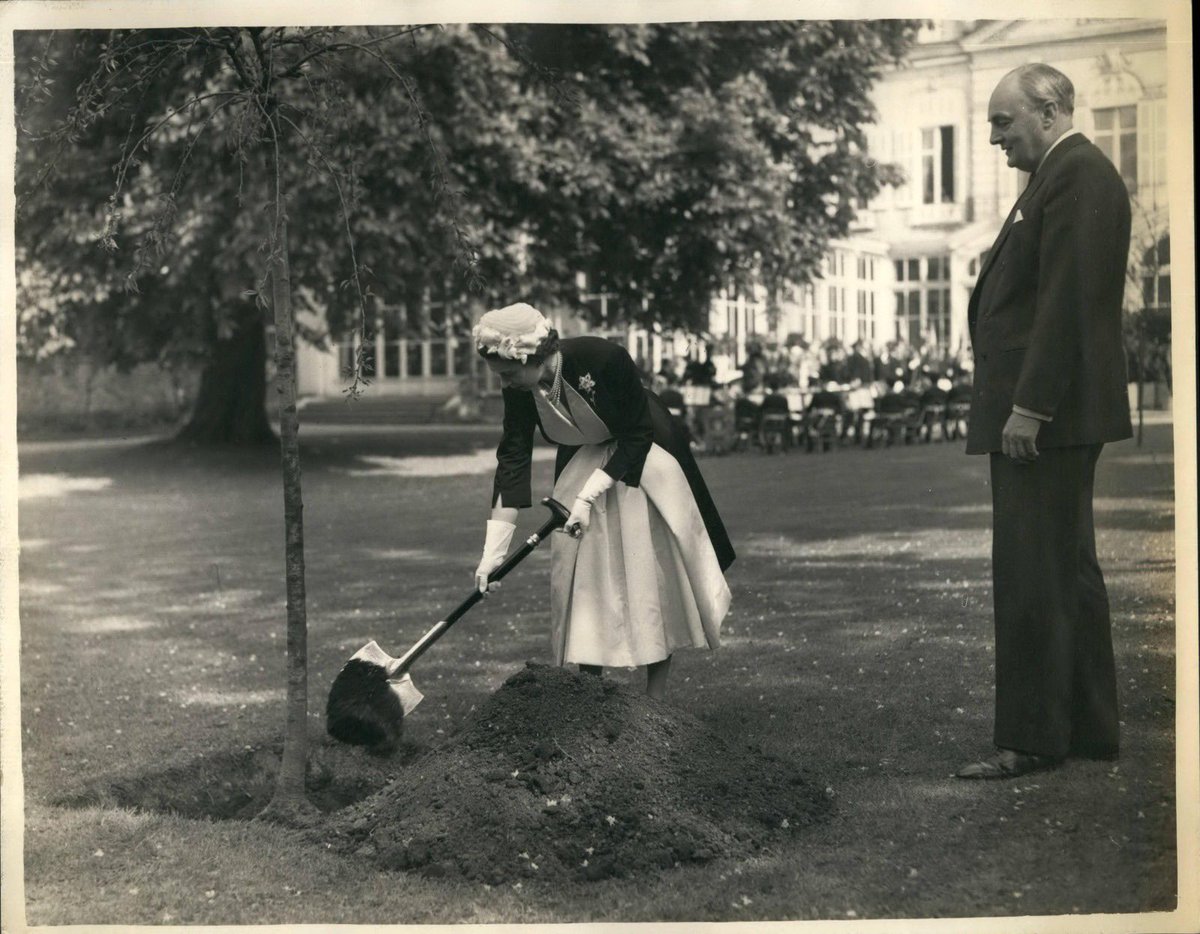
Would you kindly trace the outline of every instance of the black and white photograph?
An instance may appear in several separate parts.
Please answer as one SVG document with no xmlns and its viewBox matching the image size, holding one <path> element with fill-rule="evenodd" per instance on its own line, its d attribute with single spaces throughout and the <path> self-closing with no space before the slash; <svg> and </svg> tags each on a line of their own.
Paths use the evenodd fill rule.
<svg viewBox="0 0 1200 934">
<path fill-rule="evenodd" d="M 381 926 L 455 930 L 732 930 L 1194 932 L 1200 928 L 1195 321 L 1191 7 L 1182 1 L 983 4 L 782 2 L 231 4 L 11 1 L 0 5 L 0 727 L 4 930 Z"/>
</svg>

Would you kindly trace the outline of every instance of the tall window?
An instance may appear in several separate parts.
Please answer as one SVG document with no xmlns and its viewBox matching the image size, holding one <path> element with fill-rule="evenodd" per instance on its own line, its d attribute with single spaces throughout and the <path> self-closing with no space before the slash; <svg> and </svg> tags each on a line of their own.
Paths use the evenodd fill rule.
<svg viewBox="0 0 1200 934">
<path fill-rule="evenodd" d="M 944 203 L 953 203 L 955 199 L 954 154 L 954 126 L 943 126 L 921 129 L 921 158 L 922 200 L 923 204 Z"/>
<path fill-rule="evenodd" d="M 1137 105 L 1098 109 L 1093 112 L 1095 135 L 1095 143 L 1113 163 L 1117 168 L 1131 193 L 1136 193 L 1138 173 L 1137 130 Z"/>
<path fill-rule="evenodd" d="M 801 331 L 811 340 L 816 340 L 819 316 L 816 305 L 816 299 L 815 284 L 805 284 L 801 291 L 801 307 L 808 312 L 801 315 Z"/>
<path fill-rule="evenodd" d="M 872 257 L 859 256 L 857 262 L 857 275 L 859 280 L 866 281 L 874 280 L 875 276 L 875 259 Z"/>
<path fill-rule="evenodd" d="M 950 346 L 950 271 L 949 256 L 895 260 L 897 282 L 896 297 L 896 338 L 915 346 L 923 345 L 928 333 L 941 348 Z"/>
<path fill-rule="evenodd" d="M 950 276 L 949 256 L 931 257 L 927 260 L 927 280 L 932 284 L 926 293 L 926 328 L 932 332 L 934 340 L 939 347 L 947 347 L 950 342 L 950 291 L 948 287 Z"/>
<path fill-rule="evenodd" d="M 829 332 L 831 337 L 844 338 L 846 331 L 846 317 L 849 310 L 846 301 L 846 289 L 830 285 L 828 293 L 829 321 Z"/>
<path fill-rule="evenodd" d="M 865 290 L 859 289 L 857 293 L 857 337 L 862 340 L 873 336 L 872 329 L 873 307 L 868 300 L 873 297 Z"/>
<path fill-rule="evenodd" d="M 601 274 L 579 272 L 576 276 L 576 284 L 580 294 L 580 301 L 588 308 L 595 319 L 607 325 L 608 322 L 621 319 L 620 310 L 617 305 L 615 293 L 608 292 L 605 276 Z"/>
<path fill-rule="evenodd" d="M 920 291 L 916 290 L 896 291 L 896 339 L 905 341 L 911 345 L 919 346 L 921 342 L 920 311 Z"/>
<path fill-rule="evenodd" d="M 927 328 L 931 331 L 935 343 L 940 347 L 945 347 L 949 345 L 950 313 L 949 301 L 950 295 L 949 289 L 931 289 L 926 293 L 927 305 Z"/>
<path fill-rule="evenodd" d="M 1170 252 L 1169 235 L 1161 239 L 1146 251 L 1143 257 L 1143 269 L 1142 282 L 1144 307 L 1148 309 L 1160 309 L 1169 310 L 1171 305 Z"/>
<path fill-rule="evenodd" d="M 895 316 L 896 338 L 911 343 L 916 339 L 919 343 L 920 325 L 920 291 L 906 288 L 904 284 L 920 282 L 920 259 L 896 259 L 895 264 L 895 275 L 897 286 L 895 294 L 896 304 Z"/>
</svg>

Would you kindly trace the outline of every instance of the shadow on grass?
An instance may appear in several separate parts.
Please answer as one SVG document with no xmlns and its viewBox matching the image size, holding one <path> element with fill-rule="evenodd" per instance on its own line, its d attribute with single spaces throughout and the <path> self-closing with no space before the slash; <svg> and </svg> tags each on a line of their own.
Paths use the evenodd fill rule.
<svg viewBox="0 0 1200 934">
<path fill-rule="evenodd" d="M 957 767 L 989 750 L 993 681 L 987 463 L 945 445 L 769 459 L 755 454 L 705 459 L 701 465 L 741 555 L 730 574 L 735 606 L 720 653 L 681 653 L 672 672 L 671 703 L 693 712 L 708 731 L 818 771 L 830 814 L 773 854 L 706 869 L 673 870 L 586 895 L 525 883 L 525 903 L 492 908 L 488 920 L 595 920 L 727 920 L 756 918 L 925 916 L 1145 909 L 1165 905 L 1175 880 L 1172 539 L 1169 533 L 1170 457 L 1124 444 L 1104 453 L 1098 478 L 1097 527 L 1113 604 L 1126 747 L 1120 764 L 1076 763 L 1020 786 L 963 786 L 948 778 Z M 246 452 L 126 444 L 124 449 L 22 446 L 21 472 L 113 477 L 111 486 L 22 503 L 22 667 L 27 801 L 100 804 L 227 823 L 187 834 L 254 835 L 242 822 L 263 808 L 273 791 L 279 750 L 273 748 L 283 628 L 279 559 L 278 448 Z M 346 476 L 341 469 L 365 456 L 457 456 L 491 445 L 487 436 L 413 431 L 304 440 L 312 698 L 320 697 L 349 653 L 371 637 L 395 653 L 407 646 L 463 594 L 477 557 L 488 475 L 420 479 Z M 493 695 L 509 669 L 546 653 L 548 552 L 540 552 L 420 664 L 427 704 L 406 735 L 436 750 Z M 411 776 L 418 748 L 384 763 L 314 740 L 308 793 L 327 814 L 370 796 L 398 765 Z M 42 839 L 32 844 L 45 862 L 30 878 L 45 891 L 62 857 Z M 739 805 L 743 782 L 711 790 L 712 808 Z M 430 921 L 473 918 L 441 894 Z M 534 489 L 548 492 L 550 465 L 538 463 Z M 90 904 L 97 893 L 74 881 L 74 889 Z M 615 674 L 639 689 L 641 672 Z M 1160 450 L 1170 434 L 1147 433 Z M 72 828 L 81 811 L 56 817 Z M 355 861 L 346 877 L 368 876 Z"/>
<path fill-rule="evenodd" d="M 98 777 L 80 791 L 53 801 L 56 806 L 69 808 L 112 807 L 205 820 L 250 820 L 262 812 L 273 796 L 281 759 L 281 745 L 248 748 L 199 756 L 158 769 Z M 386 758 L 374 757 L 360 749 L 335 743 L 323 736 L 311 736 L 306 791 L 310 802 L 326 814 L 353 805 L 379 791 L 425 752 L 420 745 L 405 741 L 394 755 Z"/>
<path fill-rule="evenodd" d="M 135 472 L 139 469 L 190 469 L 220 466 L 245 470 L 278 468 L 280 449 L 277 441 L 249 445 L 216 443 L 202 444 L 166 436 L 155 438 L 98 438 L 48 442 L 22 441 L 22 461 L 62 463 L 81 462 L 124 466 Z M 422 427 L 400 425 L 388 430 L 369 432 L 323 430 L 306 435 L 302 425 L 300 440 L 302 464 L 316 467 L 347 466 L 363 456 L 427 456 L 468 454 L 480 450 L 494 450 L 499 437 L 499 426 L 456 426 L 451 430 L 432 431 Z"/>
</svg>

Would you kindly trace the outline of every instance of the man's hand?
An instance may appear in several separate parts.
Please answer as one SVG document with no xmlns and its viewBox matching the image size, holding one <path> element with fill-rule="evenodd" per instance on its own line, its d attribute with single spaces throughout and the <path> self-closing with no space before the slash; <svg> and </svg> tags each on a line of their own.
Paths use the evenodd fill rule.
<svg viewBox="0 0 1200 934">
<path fill-rule="evenodd" d="M 1018 463 L 1033 463 L 1038 457 L 1036 442 L 1037 435 L 1042 423 L 1039 419 L 1013 412 L 1008 419 L 1002 432 L 1002 453 Z"/>
</svg>

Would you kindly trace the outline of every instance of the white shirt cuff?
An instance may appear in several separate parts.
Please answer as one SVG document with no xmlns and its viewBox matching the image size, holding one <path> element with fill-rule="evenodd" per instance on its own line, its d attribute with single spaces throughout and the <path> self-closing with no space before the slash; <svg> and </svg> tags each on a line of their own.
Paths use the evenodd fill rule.
<svg viewBox="0 0 1200 934">
<path fill-rule="evenodd" d="M 1029 417 L 1045 422 L 1052 422 L 1052 417 L 1017 405 L 1013 405 L 1012 410 L 1014 413 Z"/>
</svg>

